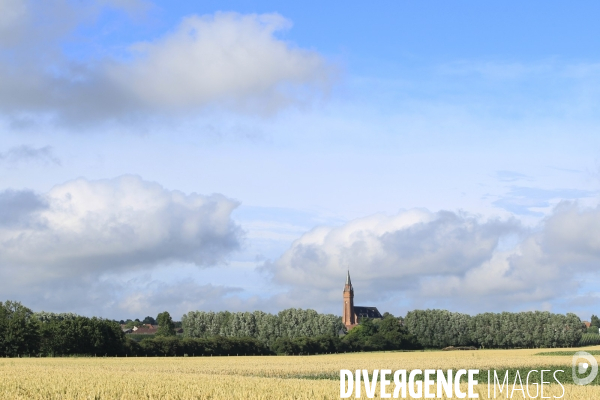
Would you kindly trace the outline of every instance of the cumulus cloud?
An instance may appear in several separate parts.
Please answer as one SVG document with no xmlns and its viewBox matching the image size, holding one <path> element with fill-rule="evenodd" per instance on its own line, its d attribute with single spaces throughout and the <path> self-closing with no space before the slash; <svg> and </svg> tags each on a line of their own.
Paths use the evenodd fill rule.
<svg viewBox="0 0 600 400">
<path fill-rule="evenodd" d="M 140 1 L 93 1 L 84 5 L 58 0 L 43 2 L 14 2 L 10 0 L 1 0 L 12 12 L 0 17 L 0 68 L 0 115 L 4 115 L 14 128 L 29 126 L 42 121 L 89 128 L 89 123 L 103 124 L 178 115 L 194 114 L 208 107 L 247 112 L 271 113 L 292 103 L 303 102 L 326 90 L 333 72 L 329 63 L 315 51 L 299 48 L 277 37 L 278 33 L 291 27 L 291 22 L 278 14 L 256 14 L 218 13 L 211 15 L 186 17 L 171 31 L 156 39 L 132 44 L 127 52 L 116 55 L 104 52 L 102 58 L 91 54 L 73 60 L 61 47 L 76 27 L 88 21 L 106 7 L 133 10 L 144 8 Z"/>
<path fill-rule="evenodd" d="M 132 62 L 115 64 L 108 69 L 108 76 L 141 103 L 154 107 L 196 107 L 215 102 L 227 102 L 244 105 L 257 100 L 267 101 L 275 106 L 291 94 L 286 88 L 327 81 L 328 68 L 322 57 L 315 52 L 296 48 L 274 36 L 275 32 L 291 27 L 290 21 L 277 14 L 245 15 L 234 13 L 217 13 L 210 16 L 193 16 L 185 18 L 174 31 L 154 42 L 139 43 L 133 46 L 136 56 Z"/>
<path fill-rule="evenodd" d="M 554 210 L 535 230 L 524 229 L 516 220 L 483 220 L 465 214 L 446 212 L 433 213 L 422 210 L 405 211 L 394 216 L 377 215 L 352 221 L 341 227 L 319 227 L 303 235 L 276 261 L 266 263 L 262 268 L 271 274 L 275 282 L 287 285 L 292 293 L 311 292 L 311 298 L 330 303 L 338 302 L 339 292 L 330 288 L 341 288 L 346 268 L 350 269 L 360 302 L 385 302 L 392 298 L 404 308 L 427 307 L 452 308 L 468 312 L 499 311 L 510 309 L 546 308 L 576 294 L 584 278 L 597 275 L 597 266 L 600 261 L 600 207 L 592 209 L 583 208 L 572 202 L 562 202 Z M 511 240 L 515 245 L 506 246 Z"/>
<path fill-rule="evenodd" d="M 4 276 L 10 276 L 23 283 L 49 279 L 94 276 L 111 271 L 122 271 L 176 261 L 194 264 L 201 267 L 210 266 L 222 261 L 239 246 L 240 229 L 231 219 L 231 212 L 238 206 L 237 202 L 217 194 L 208 196 L 170 191 L 155 183 L 145 181 L 135 176 L 124 176 L 110 180 L 91 181 L 79 179 L 56 186 L 46 194 L 35 194 L 31 192 L 5 192 L 0 195 L 0 204 L 3 210 L 0 216 L 0 266 Z"/>
<path fill-rule="evenodd" d="M 375 293 L 382 288 L 391 289 L 409 286 L 422 276 L 440 274 L 444 275 L 461 274 L 489 259 L 502 236 L 519 229 L 517 222 L 493 220 L 482 222 L 471 216 L 449 212 L 432 213 L 425 210 L 411 210 L 391 216 L 380 214 L 355 220 L 341 227 L 319 227 L 307 233 L 293 243 L 290 249 L 278 260 L 265 266 L 277 282 L 287 284 L 294 283 L 313 286 L 317 285 L 323 288 L 339 285 L 340 277 L 344 277 L 346 269 L 350 269 L 353 275 Z"/>
<path fill-rule="evenodd" d="M 477 298 L 482 305 L 527 303 L 537 305 L 558 300 L 564 296 L 575 297 L 579 287 L 586 278 L 597 278 L 600 259 L 600 207 L 592 208 L 582 208 L 575 202 L 563 201 L 556 207 L 551 215 L 544 220 L 538 230 L 528 235 L 510 251 L 496 251 L 491 259 L 474 268 L 463 276 L 457 276 L 449 280 L 437 278 L 424 283 L 422 289 L 427 287 L 433 290 L 438 296 L 460 300 L 469 297 Z"/>
</svg>

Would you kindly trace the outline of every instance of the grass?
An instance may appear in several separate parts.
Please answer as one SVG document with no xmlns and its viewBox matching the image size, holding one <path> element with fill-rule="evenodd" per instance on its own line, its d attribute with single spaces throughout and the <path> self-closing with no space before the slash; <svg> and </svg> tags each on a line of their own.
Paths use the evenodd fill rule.
<svg viewBox="0 0 600 400">
<path fill-rule="evenodd" d="M 534 355 L 539 356 L 571 356 L 571 357 L 578 351 L 585 351 L 591 354 L 592 355 L 596 356 L 600 355 L 600 350 L 576 350 L 578 349 L 571 351 L 557 351 L 543 352 L 537 353 Z"/>
</svg>

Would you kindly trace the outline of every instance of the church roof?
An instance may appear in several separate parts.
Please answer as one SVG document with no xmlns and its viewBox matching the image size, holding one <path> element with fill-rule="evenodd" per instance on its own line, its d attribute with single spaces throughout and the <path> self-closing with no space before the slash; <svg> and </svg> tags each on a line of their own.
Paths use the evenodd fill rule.
<svg viewBox="0 0 600 400">
<path fill-rule="evenodd" d="M 346 285 L 351 285 L 350 275 L 349 274 L 349 269 L 347 273 Z"/>
<path fill-rule="evenodd" d="M 382 316 L 376 307 L 354 306 L 354 311 L 358 318 L 375 318 L 380 319 L 384 318 Z"/>
</svg>

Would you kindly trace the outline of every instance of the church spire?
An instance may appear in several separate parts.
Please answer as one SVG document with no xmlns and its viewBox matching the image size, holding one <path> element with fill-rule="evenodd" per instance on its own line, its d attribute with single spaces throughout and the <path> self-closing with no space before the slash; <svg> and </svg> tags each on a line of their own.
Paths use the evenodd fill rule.
<svg viewBox="0 0 600 400">
<path fill-rule="evenodd" d="M 348 270 L 344 289 L 343 294 L 344 305 L 342 317 L 342 321 L 346 328 L 350 329 L 357 324 L 357 317 L 354 308 L 354 304 L 353 300 L 354 296 L 350 275 Z"/>
</svg>

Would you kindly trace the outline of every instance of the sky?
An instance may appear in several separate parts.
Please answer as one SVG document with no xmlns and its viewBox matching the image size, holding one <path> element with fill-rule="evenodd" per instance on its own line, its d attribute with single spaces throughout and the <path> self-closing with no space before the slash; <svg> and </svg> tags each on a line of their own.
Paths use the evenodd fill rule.
<svg viewBox="0 0 600 400">
<path fill-rule="evenodd" d="M 355 290 L 355 303 L 400 315 L 414 309 L 441 308 L 464 313 L 541 310 L 559 313 L 574 312 L 583 319 L 600 312 L 600 124 L 600 28 L 594 19 L 600 10 L 596 2 L 475 2 L 323 2 L 86 0 L 0 0 L 0 298 L 19 301 L 36 311 L 69 312 L 115 319 L 140 318 L 167 310 L 176 320 L 191 310 L 276 312 L 291 307 L 341 315 L 343 282 L 349 269 Z"/>
</svg>

